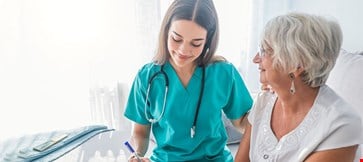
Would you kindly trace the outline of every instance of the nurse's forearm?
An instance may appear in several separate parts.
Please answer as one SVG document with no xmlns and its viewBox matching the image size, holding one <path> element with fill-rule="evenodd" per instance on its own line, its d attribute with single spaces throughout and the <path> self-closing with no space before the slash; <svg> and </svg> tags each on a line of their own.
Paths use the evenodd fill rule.
<svg viewBox="0 0 363 162">
<path fill-rule="evenodd" d="M 133 144 L 135 148 L 135 152 L 140 156 L 144 156 L 146 153 L 148 149 L 149 142 L 149 138 L 147 137 L 143 137 L 139 135 L 135 135 L 135 133 L 132 137 Z"/>
<path fill-rule="evenodd" d="M 133 123 L 132 134 L 132 140 L 135 150 L 138 155 L 143 156 L 146 154 L 148 148 L 149 142 L 150 131 L 151 129 L 150 125 L 144 125 L 136 123 Z"/>
</svg>

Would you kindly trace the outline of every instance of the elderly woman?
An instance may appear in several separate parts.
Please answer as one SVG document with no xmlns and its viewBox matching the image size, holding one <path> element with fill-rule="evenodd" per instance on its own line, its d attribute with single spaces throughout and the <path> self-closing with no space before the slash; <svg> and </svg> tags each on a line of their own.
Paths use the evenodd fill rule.
<svg viewBox="0 0 363 162">
<path fill-rule="evenodd" d="M 352 107 L 340 97 L 325 83 L 337 59 L 342 43 L 342 32 L 338 23 L 319 16 L 297 13 L 289 13 L 270 20 L 265 27 L 261 42 L 260 50 L 252 61 L 257 64 L 260 72 L 260 82 L 264 85 L 268 85 L 274 92 L 263 92 L 258 96 L 257 100 L 248 117 L 248 125 L 235 159 L 237 161 L 251 161 L 255 162 L 264 161 L 277 161 L 281 162 L 294 161 L 301 161 L 338 162 L 359 161 L 358 147 L 362 140 L 362 123 L 360 118 Z"/>
</svg>

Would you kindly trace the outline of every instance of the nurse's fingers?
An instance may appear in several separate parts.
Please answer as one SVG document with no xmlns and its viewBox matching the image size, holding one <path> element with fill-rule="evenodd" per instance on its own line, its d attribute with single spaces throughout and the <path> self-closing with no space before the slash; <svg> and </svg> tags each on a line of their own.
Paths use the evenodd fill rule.
<svg viewBox="0 0 363 162">
<path fill-rule="evenodd" d="M 137 158 L 137 157 L 133 155 L 131 156 L 130 157 L 128 161 L 129 162 L 150 162 L 150 159 L 146 157 L 141 157 Z"/>
</svg>

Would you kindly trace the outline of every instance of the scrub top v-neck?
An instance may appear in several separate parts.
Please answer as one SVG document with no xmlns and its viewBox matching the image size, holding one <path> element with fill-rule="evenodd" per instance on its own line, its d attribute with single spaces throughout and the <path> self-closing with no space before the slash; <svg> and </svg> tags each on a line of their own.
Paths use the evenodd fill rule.
<svg viewBox="0 0 363 162">
<path fill-rule="evenodd" d="M 184 87 L 177 74 L 169 62 L 164 65 L 164 70 L 169 79 L 169 90 L 166 98 L 165 111 L 159 122 L 152 124 L 152 129 L 157 145 L 150 159 L 153 161 L 177 161 L 183 159 L 222 159 L 225 161 L 233 161 L 233 157 L 225 146 L 227 138 L 221 115 L 223 109 L 229 119 L 236 119 L 248 111 L 252 104 L 252 100 L 242 79 L 232 64 L 225 62 L 218 62 L 207 66 L 205 70 L 204 93 L 197 118 L 196 127 L 196 133 L 194 138 L 190 138 L 190 128 L 192 127 L 196 111 L 198 101 L 201 89 L 202 70 L 201 66 L 196 68 L 187 86 Z M 145 117 L 144 112 L 145 98 L 148 81 L 152 75 L 160 71 L 161 66 L 150 63 L 141 68 L 137 75 L 133 84 L 124 115 L 131 120 L 140 124 L 150 124 Z M 158 75 L 152 83 L 148 100 L 148 107 L 147 112 L 156 119 L 162 113 L 163 101 L 164 99 L 165 79 L 162 75 Z M 220 79 L 222 78 L 231 78 L 229 79 Z"/>
</svg>

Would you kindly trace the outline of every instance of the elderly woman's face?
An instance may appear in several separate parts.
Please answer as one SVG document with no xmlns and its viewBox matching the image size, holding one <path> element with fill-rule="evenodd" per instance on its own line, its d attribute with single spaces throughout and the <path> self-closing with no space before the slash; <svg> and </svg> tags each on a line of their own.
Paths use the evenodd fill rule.
<svg viewBox="0 0 363 162">
<path fill-rule="evenodd" d="M 258 64 L 258 68 L 260 72 L 260 82 L 264 85 L 269 85 L 273 88 L 276 88 L 288 85 L 289 81 L 288 76 L 287 74 L 281 71 L 276 69 L 272 67 L 273 61 L 272 57 L 273 55 L 273 49 L 272 49 L 268 47 L 260 47 L 259 51 L 253 59 L 254 64 Z"/>
</svg>

